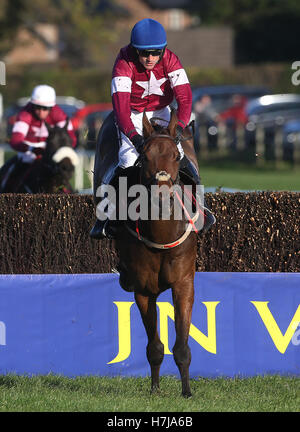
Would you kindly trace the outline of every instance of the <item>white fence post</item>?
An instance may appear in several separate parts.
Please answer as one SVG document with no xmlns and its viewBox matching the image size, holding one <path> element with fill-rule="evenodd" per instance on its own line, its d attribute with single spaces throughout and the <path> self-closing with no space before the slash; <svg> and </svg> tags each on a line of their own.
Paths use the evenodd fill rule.
<svg viewBox="0 0 300 432">
<path fill-rule="evenodd" d="M 2 167 L 4 165 L 5 161 L 5 156 L 6 146 L 4 145 L 0 145 L 0 167 Z"/>
<path fill-rule="evenodd" d="M 95 152 L 93 151 L 79 149 L 77 152 L 79 159 L 79 164 L 75 168 L 75 190 L 81 190 L 86 189 L 85 184 L 85 174 L 86 174 L 90 183 L 88 189 L 92 188 L 93 184 L 93 172 L 94 166 Z"/>
</svg>

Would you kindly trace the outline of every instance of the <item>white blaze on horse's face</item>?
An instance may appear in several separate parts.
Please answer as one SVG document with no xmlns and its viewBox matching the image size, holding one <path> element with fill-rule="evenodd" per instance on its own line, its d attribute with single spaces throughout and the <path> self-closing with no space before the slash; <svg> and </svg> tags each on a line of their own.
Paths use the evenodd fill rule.
<svg viewBox="0 0 300 432">
<path fill-rule="evenodd" d="M 79 158 L 76 152 L 70 147 L 69 147 L 63 146 L 65 147 L 62 147 L 55 152 L 52 158 L 53 161 L 57 163 L 59 163 L 65 158 L 71 159 L 70 160 L 73 166 L 77 166 L 79 163 Z"/>
</svg>

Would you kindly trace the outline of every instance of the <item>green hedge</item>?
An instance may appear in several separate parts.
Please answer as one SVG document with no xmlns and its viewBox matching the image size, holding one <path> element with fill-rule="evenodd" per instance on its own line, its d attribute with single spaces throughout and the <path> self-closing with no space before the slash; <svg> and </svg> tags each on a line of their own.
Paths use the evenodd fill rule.
<svg viewBox="0 0 300 432">
<path fill-rule="evenodd" d="M 88 103 L 107 102 L 111 101 L 110 87 L 111 77 L 111 71 L 104 72 L 96 68 L 70 68 L 67 63 L 59 66 L 45 65 L 32 65 L 18 68 L 9 66 L 7 68 L 6 86 L 2 86 L 0 90 L 4 97 L 4 104 L 7 106 L 15 102 L 17 98 L 30 95 L 33 87 L 38 84 L 43 83 L 48 83 L 56 88 L 57 94 L 62 95 L 70 95 L 82 99 Z M 275 92 L 283 93 L 288 92 L 300 92 L 300 86 L 296 87 L 292 85 L 291 78 L 293 71 L 291 69 L 291 64 L 278 64 L 248 65 L 224 69 L 210 68 L 186 68 L 192 86 L 207 85 L 232 84 L 262 85 L 270 87 Z"/>
<path fill-rule="evenodd" d="M 89 238 L 89 233 L 94 221 L 94 207 L 92 195 L 34 195 L 4 194 L 0 196 L 1 211 L 0 216 L 1 241 L 0 246 L 0 274 L 65 273 L 109 273 L 117 262 L 117 255 L 112 242 L 108 240 L 96 241 Z M 264 192 L 262 193 L 230 193 L 206 194 L 206 201 L 216 215 L 217 223 L 205 237 L 198 236 L 198 246 L 197 271 L 216 271 L 235 272 L 239 271 L 262 272 L 296 272 L 300 271 L 299 248 L 299 212 L 300 194 L 289 192 L 276 193 Z"/>
</svg>

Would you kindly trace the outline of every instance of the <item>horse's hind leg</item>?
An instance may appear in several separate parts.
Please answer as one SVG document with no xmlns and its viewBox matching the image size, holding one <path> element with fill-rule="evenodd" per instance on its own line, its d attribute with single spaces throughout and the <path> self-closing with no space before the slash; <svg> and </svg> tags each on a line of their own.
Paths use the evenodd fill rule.
<svg viewBox="0 0 300 432">
<path fill-rule="evenodd" d="M 174 360 L 180 372 L 182 385 L 182 395 L 189 398 L 191 395 L 189 376 L 189 368 L 191 360 L 191 352 L 188 343 L 188 339 L 190 327 L 193 303 L 194 301 L 194 289 L 193 280 L 187 282 L 177 283 L 172 290 L 175 313 L 176 340 L 173 349 Z"/>
<path fill-rule="evenodd" d="M 163 360 L 164 354 L 164 347 L 159 338 L 157 330 L 157 319 L 156 300 L 156 296 L 145 296 L 135 293 L 135 299 L 140 311 L 141 315 L 146 331 L 148 337 L 147 354 L 147 358 L 151 368 L 151 390 L 154 391 L 159 389 L 159 376 L 160 366 Z"/>
</svg>

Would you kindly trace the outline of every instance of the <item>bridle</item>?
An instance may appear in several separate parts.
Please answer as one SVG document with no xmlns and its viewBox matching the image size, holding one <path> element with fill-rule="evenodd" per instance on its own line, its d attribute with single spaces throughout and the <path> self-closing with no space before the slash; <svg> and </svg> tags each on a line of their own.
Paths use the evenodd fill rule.
<svg viewBox="0 0 300 432">
<path fill-rule="evenodd" d="M 175 179 L 172 178 L 170 174 L 165 171 L 159 171 L 152 175 L 149 179 L 143 181 L 144 186 L 145 186 L 148 190 L 151 185 L 158 185 L 159 181 L 169 181 L 173 184 L 171 185 L 179 184 L 179 170 Z M 176 142 L 174 138 L 169 135 L 165 134 L 157 134 L 154 136 L 152 135 L 147 138 L 144 143 L 144 147 L 138 159 L 137 164 L 141 169 L 145 156 L 145 153 L 149 146 L 149 143 L 155 138 L 166 138 L 172 141 L 176 144 Z M 181 159 L 180 158 L 180 155 L 178 150 L 177 160 Z M 140 182 L 141 180 L 141 170 L 140 168 Z"/>
<path fill-rule="evenodd" d="M 186 240 L 194 227 L 196 233 L 198 232 L 195 226 L 195 223 L 198 219 L 200 215 L 199 209 L 193 218 L 191 218 L 186 209 L 177 192 L 175 192 L 175 195 L 179 201 L 183 209 L 188 221 L 188 225 L 183 234 L 180 238 L 170 243 L 162 244 L 151 241 L 143 236 L 141 236 L 139 232 L 138 219 L 136 222 L 136 229 L 134 230 L 127 224 L 125 223 L 127 230 L 135 237 L 140 241 L 141 241 L 148 247 L 157 249 L 164 250 L 170 249 L 178 246 Z M 179 169 L 177 175 L 175 179 L 173 179 L 170 174 L 165 171 L 159 171 L 154 174 L 148 180 L 142 184 L 149 190 L 149 186 L 156 185 L 161 181 L 170 181 L 174 185 L 180 185 Z M 156 134 L 148 137 L 145 141 L 144 148 L 138 160 L 136 165 L 138 165 L 140 169 L 140 184 L 142 179 L 141 180 L 142 166 L 145 152 L 149 146 L 152 139 L 157 138 L 167 138 L 173 141 L 177 146 L 176 140 L 169 135 L 165 134 Z M 180 158 L 179 150 L 178 152 L 179 158 Z M 185 138 L 189 140 L 189 137 Z"/>
</svg>

